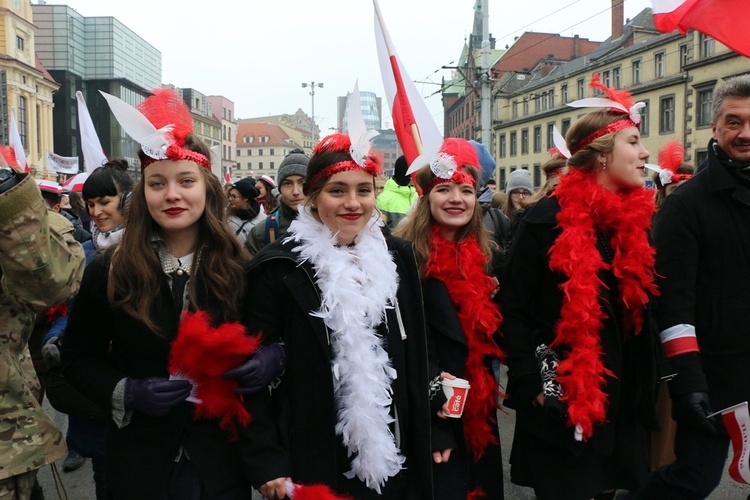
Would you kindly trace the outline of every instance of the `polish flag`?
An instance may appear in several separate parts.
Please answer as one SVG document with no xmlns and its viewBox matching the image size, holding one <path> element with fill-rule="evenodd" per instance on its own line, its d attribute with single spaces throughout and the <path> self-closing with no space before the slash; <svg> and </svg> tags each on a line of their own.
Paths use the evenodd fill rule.
<svg viewBox="0 0 750 500">
<path fill-rule="evenodd" d="M 721 411 L 724 424 L 731 438 L 733 449 L 733 459 L 728 470 L 730 476 L 739 483 L 750 484 L 750 415 L 748 411 L 748 403 L 746 401 Z"/>
<path fill-rule="evenodd" d="M 403 153 L 409 165 L 420 155 L 426 152 L 432 152 L 437 153 L 442 143 L 442 136 L 436 123 L 429 111 L 424 101 L 411 80 L 396 53 L 385 25 L 377 0 L 373 0 L 375 11 L 375 17 L 374 21 L 376 42 L 384 88 L 392 114 L 393 126 Z"/>
<path fill-rule="evenodd" d="M 750 17 L 750 1 L 742 0 L 652 0 L 655 26 L 661 32 L 668 33 L 676 29 L 684 35 L 689 29 L 694 29 L 712 37 L 736 52 L 750 58 L 750 35 L 745 24 Z"/>
<path fill-rule="evenodd" d="M 14 151 L 19 167 L 23 169 L 24 172 L 30 172 L 21 138 L 19 133 L 15 115 L 15 108 L 11 108 L 11 118 L 9 130 L 9 146 Z"/>
</svg>

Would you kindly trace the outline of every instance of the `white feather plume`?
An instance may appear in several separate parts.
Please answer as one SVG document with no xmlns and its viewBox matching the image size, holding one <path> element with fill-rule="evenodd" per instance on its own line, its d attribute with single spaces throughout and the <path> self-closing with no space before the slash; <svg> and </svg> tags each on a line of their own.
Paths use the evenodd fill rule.
<svg viewBox="0 0 750 500">
<path fill-rule="evenodd" d="M 366 159 L 370 152 L 371 148 L 371 139 L 380 134 L 377 130 L 367 130 L 365 121 L 361 111 L 361 103 L 360 94 L 358 88 L 358 82 L 356 82 L 354 89 L 348 100 L 346 114 L 347 112 L 347 121 L 348 133 L 351 143 L 350 150 L 350 154 L 355 162 L 360 166 L 364 168 Z"/>
<path fill-rule="evenodd" d="M 555 146 L 566 159 L 571 157 L 571 154 L 568 148 L 565 140 L 560 132 L 554 124 L 553 126 L 553 142 Z"/>
<path fill-rule="evenodd" d="M 648 169 L 658 173 L 660 182 L 664 186 L 672 182 L 672 178 L 673 172 L 668 169 L 663 168 L 658 165 L 646 163 L 645 166 Z"/>
<path fill-rule="evenodd" d="M 615 108 L 629 115 L 630 120 L 637 124 L 639 124 L 641 120 L 640 110 L 647 105 L 643 102 L 637 102 L 629 109 L 617 102 L 606 98 L 585 98 L 567 104 L 568 106 L 576 108 Z"/>
<path fill-rule="evenodd" d="M 144 153 L 150 157 L 156 159 L 167 159 L 166 152 L 168 147 L 174 143 L 171 137 L 171 133 L 174 127 L 173 125 L 167 125 L 157 130 L 151 122 L 139 111 L 129 104 L 114 96 L 104 92 L 100 91 L 105 99 L 118 122 L 128 135 L 140 144 Z"/>
</svg>

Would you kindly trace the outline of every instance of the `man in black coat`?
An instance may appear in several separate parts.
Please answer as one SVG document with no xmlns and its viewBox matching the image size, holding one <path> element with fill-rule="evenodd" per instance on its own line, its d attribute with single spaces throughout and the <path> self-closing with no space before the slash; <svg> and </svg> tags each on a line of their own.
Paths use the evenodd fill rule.
<svg viewBox="0 0 750 500">
<path fill-rule="evenodd" d="M 708 417 L 711 413 L 750 399 L 750 378 L 747 373 L 750 350 L 750 309 L 746 303 L 750 293 L 750 75 L 744 75 L 721 83 L 714 96 L 713 138 L 709 143 L 707 166 L 665 200 L 655 222 L 654 238 L 657 249 L 656 270 L 661 279 L 657 317 L 662 343 L 676 375 L 670 382 L 674 418 L 677 422 L 675 445 L 676 462 L 653 472 L 649 485 L 640 493 L 639 498 L 706 498 L 720 482 L 729 446 L 729 438 L 718 417 Z"/>
</svg>

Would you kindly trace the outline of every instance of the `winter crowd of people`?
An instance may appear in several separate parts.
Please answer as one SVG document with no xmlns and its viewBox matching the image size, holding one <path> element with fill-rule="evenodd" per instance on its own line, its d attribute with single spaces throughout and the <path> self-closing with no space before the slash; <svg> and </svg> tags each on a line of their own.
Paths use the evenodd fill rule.
<svg viewBox="0 0 750 500">
<path fill-rule="evenodd" d="M 43 499 L 35 477 L 40 468 L 63 458 L 66 471 L 91 458 L 97 499 L 249 500 L 254 489 L 268 499 L 503 499 L 502 447 L 509 453 L 511 482 L 532 488 L 538 499 L 704 499 L 720 483 L 730 439 L 716 412 L 750 399 L 750 379 L 747 375 L 750 281 L 750 75 L 721 82 L 714 93 L 713 130 L 707 161 L 694 172 L 679 144 L 665 145 L 655 166 L 641 140 L 639 107 L 628 94 L 592 81 L 603 107 L 580 116 L 545 166 L 546 185 L 534 187 L 528 170 L 512 171 L 501 193 L 492 178 L 495 163 L 485 145 L 453 137 L 410 164 L 402 156 L 382 188 L 382 159 L 365 136 L 333 134 L 323 138 L 308 157 L 301 148 L 287 154 L 275 178 L 246 178 L 224 186 L 211 171 L 210 150 L 193 131 L 191 114 L 173 90 L 161 89 L 127 112 L 107 98 L 124 131 L 140 143 L 141 181 L 133 183 L 125 160 L 114 158 L 92 171 L 80 193 L 64 194 L 59 185 L 21 173 L 9 147 L 0 153 L 0 499 Z M 52 405 L 69 416 L 64 438 L 42 409 L 43 386 Z M 497 411 L 515 411 L 512 447 L 499 441 Z M 500 365 L 507 366 L 507 387 L 498 386 Z M 651 168 L 655 189 L 645 188 Z"/>
</svg>

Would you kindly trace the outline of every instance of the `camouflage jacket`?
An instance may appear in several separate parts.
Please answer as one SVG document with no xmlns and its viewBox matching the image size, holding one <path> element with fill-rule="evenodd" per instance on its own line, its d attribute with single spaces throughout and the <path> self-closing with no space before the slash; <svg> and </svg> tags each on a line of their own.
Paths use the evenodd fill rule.
<svg viewBox="0 0 750 500">
<path fill-rule="evenodd" d="M 37 401 L 35 394 L 41 397 L 40 386 L 29 354 L 28 341 L 34 325 L 35 315 L 56 304 L 64 301 L 77 292 L 83 274 L 84 254 L 81 245 L 73 239 L 73 226 L 63 217 L 48 211 L 33 178 L 24 174 L 21 182 L 0 196 L 0 480 L 39 468 L 65 456 L 67 451 L 63 437 Z"/>
</svg>

